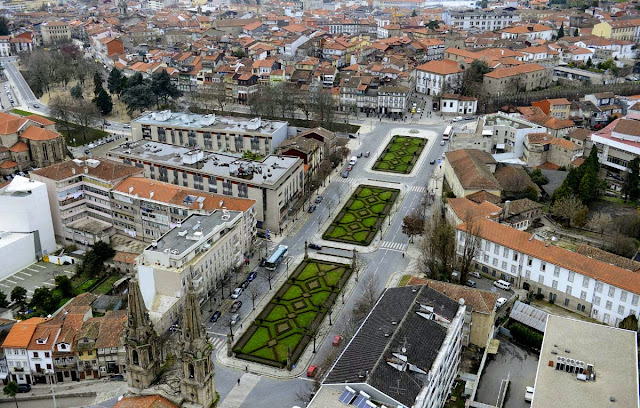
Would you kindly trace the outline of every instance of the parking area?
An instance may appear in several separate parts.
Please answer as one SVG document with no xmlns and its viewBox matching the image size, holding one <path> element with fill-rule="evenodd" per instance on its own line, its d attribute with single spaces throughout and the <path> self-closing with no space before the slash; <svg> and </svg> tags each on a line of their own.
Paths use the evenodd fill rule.
<svg viewBox="0 0 640 408">
<path fill-rule="evenodd" d="M 10 276 L 0 280 L 0 290 L 6 294 L 8 299 L 14 287 L 19 286 L 27 289 L 27 297 L 30 298 L 36 289 L 44 286 L 50 288 L 55 287 L 55 277 L 63 274 L 71 278 L 75 273 L 75 265 L 58 265 L 41 261 L 24 268 Z"/>
<path fill-rule="evenodd" d="M 499 335 L 500 345 L 497 354 L 493 360 L 487 362 L 480 380 L 476 396 L 476 401 L 491 405 L 495 405 L 502 380 L 507 378 L 510 374 L 510 385 L 504 408 L 529 408 L 531 404 L 524 400 L 525 391 L 525 387 L 530 386 L 534 386 L 539 357 L 535 354 L 517 345 L 512 343 L 505 337 Z"/>
</svg>

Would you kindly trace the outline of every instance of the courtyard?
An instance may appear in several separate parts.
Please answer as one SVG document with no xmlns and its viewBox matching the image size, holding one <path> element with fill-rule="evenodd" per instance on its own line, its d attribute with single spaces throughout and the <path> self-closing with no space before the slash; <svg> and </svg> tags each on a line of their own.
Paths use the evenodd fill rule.
<svg viewBox="0 0 640 408">
<path fill-rule="evenodd" d="M 352 195 L 323 235 L 323 239 L 333 241 L 366 246 L 370 244 L 381 227 L 384 220 L 389 214 L 400 190 L 366 185 L 360 185 Z"/>
<path fill-rule="evenodd" d="M 331 308 L 352 272 L 350 265 L 311 259 L 305 259 L 281 287 L 270 301 L 235 345 L 233 350 L 238 358 L 282 368 L 287 367 L 287 359 L 293 366 L 304 351 L 309 342 L 316 336 L 319 325 Z"/>
<path fill-rule="evenodd" d="M 387 145 L 373 166 L 372 170 L 396 173 L 407 174 L 411 172 L 427 143 L 427 139 L 419 137 L 415 137 L 395 135 Z"/>
</svg>

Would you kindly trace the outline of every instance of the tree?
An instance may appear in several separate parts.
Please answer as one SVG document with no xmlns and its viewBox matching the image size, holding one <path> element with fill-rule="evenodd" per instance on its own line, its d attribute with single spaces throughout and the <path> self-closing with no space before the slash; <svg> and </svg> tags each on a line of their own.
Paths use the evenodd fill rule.
<svg viewBox="0 0 640 408">
<path fill-rule="evenodd" d="M 156 72 L 152 75 L 151 82 L 150 86 L 153 93 L 156 97 L 156 104 L 159 108 L 159 101 L 162 100 L 166 104 L 169 97 L 174 98 L 180 97 L 182 93 L 176 86 L 176 85 L 172 83 L 171 78 L 164 68 L 161 72 Z"/>
<path fill-rule="evenodd" d="M 413 236 L 421 234 L 424 230 L 424 220 L 416 210 L 410 214 L 404 217 L 403 220 L 402 231 L 405 235 L 409 236 L 410 242 L 413 242 Z"/>
<path fill-rule="evenodd" d="M 11 301 L 15 303 L 18 307 L 19 310 L 24 310 L 26 303 L 27 290 L 24 288 L 20 286 L 16 286 L 12 289 L 11 294 Z"/>
<path fill-rule="evenodd" d="M 601 212 L 597 212 L 588 220 L 587 225 L 590 229 L 595 231 L 599 233 L 602 237 L 605 231 L 606 231 L 613 227 L 613 221 L 612 217 L 607 213 Z"/>
<path fill-rule="evenodd" d="M 56 289 L 60 290 L 60 293 L 61 291 L 63 297 L 71 297 L 73 294 L 73 286 L 71 281 L 67 276 L 63 275 L 59 275 L 55 277 Z"/>
<path fill-rule="evenodd" d="M 411 17 L 417 17 L 417 14 L 416 9 L 413 9 L 411 15 Z"/>
<path fill-rule="evenodd" d="M 432 20 L 427 23 L 426 27 L 431 29 L 434 30 L 439 28 L 439 24 L 438 21 Z"/>
<path fill-rule="evenodd" d="M 87 131 L 96 121 L 99 114 L 97 107 L 91 103 L 83 103 L 82 101 L 78 101 L 71 106 L 72 117 L 75 122 L 81 126 L 83 140 L 87 141 Z"/>
<path fill-rule="evenodd" d="M 259 290 L 257 285 L 251 285 L 248 292 L 250 298 L 252 302 L 252 310 L 255 310 L 255 302 L 258 298 L 260 295 Z"/>
<path fill-rule="evenodd" d="M 0 308 L 4 308 L 8 307 L 9 301 L 8 303 L 7 296 L 4 292 L 0 291 Z"/>
<path fill-rule="evenodd" d="M 630 314 L 622 320 L 619 324 L 619 328 L 633 331 L 637 332 L 639 327 L 638 326 L 638 321 L 637 317 L 633 314 Z"/>
<path fill-rule="evenodd" d="M 464 218 L 464 230 L 460 234 L 461 239 L 457 241 L 462 243 L 462 253 L 458 255 L 458 268 L 460 275 L 460 283 L 466 283 L 468 274 L 471 271 L 474 259 L 480 254 L 481 249 L 480 226 L 472 216 L 468 212 Z"/>
<path fill-rule="evenodd" d="M 552 213 L 556 216 L 561 218 L 567 220 L 570 226 L 573 226 L 582 213 L 586 213 L 588 210 L 578 197 L 574 195 L 568 195 L 570 196 L 563 197 L 555 201 L 552 207 Z"/>
<path fill-rule="evenodd" d="M 624 257 L 630 258 L 633 257 L 638 250 L 638 248 L 634 239 L 619 233 L 614 233 L 613 238 L 609 240 L 609 244 L 608 251 Z"/>
<path fill-rule="evenodd" d="M 102 82 L 103 80 L 101 74 L 97 71 L 95 71 L 93 76 L 94 86 L 94 96 L 98 96 L 101 90 L 103 90 L 103 86 Z"/>
<path fill-rule="evenodd" d="M 629 199 L 636 200 L 640 197 L 640 159 L 636 157 L 629 163 L 628 168 L 628 174 L 627 174 L 623 184 L 622 192 L 625 198 L 625 199 Z"/>
<path fill-rule="evenodd" d="M 129 78 L 128 83 L 128 87 L 134 87 L 136 86 L 145 84 L 147 82 L 144 78 L 140 72 L 136 72 L 134 75 Z"/>
<path fill-rule="evenodd" d="M 593 62 L 591 57 L 589 57 L 586 64 L 588 66 L 586 67 L 591 67 L 593 66 Z"/>
<path fill-rule="evenodd" d="M 559 29 L 557 33 L 557 39 L 559 39 L 565 36 L 564 30 L 563 23 L 561 23 L 561 27 Z"/>
<path fill-rule="evenodd" d="M 453 267 L 453 262 L 455 254 L 455 229 L 443 219 L 435 217 L 425 222 L 425 230 L 421 246 L 421 253 L 418 263 L 418 269 L 426 275 L 438 280 L 450 280 Z"/>
<path fill-rule="evenodd" d="M 576 37 L 580 36 L 579 35 L 579 29 L 577 28 L 575 28 L 573 32 L 573 36 Z"/>
<path fill-rule="evenodd" d="M 241 49 L 237 49 L 232 52 L 232 54 L 233 56 L 240 59 L 245 57 L 245 54 L 243 50 Z"/>
<path fill-rule="evenodd" d="M 6 17 L 2 16 L 0 16 L 0 35 L 5 36 L 6 36 L 10 35 L 10 31 L 8 25 L 8 20 Z"/>
<path fill-rule="evenodd" d="M 30 307 L 35 310 L 41 315 L 47 315 L 52 313 L 56 310 L 57 306 L 57 299 L 54 297 L 52 291 L 48 288 L 43 287 L 35 289 L 35 290 L 30 303 Z"/>
<path fill-rule="evenodd" d="M 544 185 L 548 183 L 548 178 L 542 173 L 541 169 L 537 168 L 538 169 L 535 169 L 531 172 L 530 177 L 533 182 L 539 186 L 540 186 Z"/>
<path fill-rule="evenodd" d="M 272 282 L 275 277 L 276 273 L 275 269 L 272 270 L 268 268 L 264 268 L 266 269 L 266 276 L 265 276 L 269 284 L 269 290 L 272 290 Z"/>
<path fill-rule="evenodd" d="M 134 111 L 139 111 L 141 112 L 153 106 L 154 104 L 154 95 L 149 85 L 145 84 L 130 86 L 127 90 L 121 97 L 121 101 L 127 106 L 127 111 L 131 116 Z"/>
<path fill-rule="evenodd" d="M 68 135 L 71 131 L 71 121 L 73 117 L 73 113 L 72 111 L 75 104 L 74 100 L 64 94 L 63 96 L 56 96 L 51 99 L 49 105 L 49 111 L 51 116 L 59 121 L 58 124 L 63 125 L 66 129 Z"/>
<path fill-rule="evenodd" d="M 111 71 L 107 80 L 107 88 L 111 94 L 119 94 L 121 90 L 122 82 L 122 78 L 123 76 L 121 72 L 118 68 L 114 67 Z"/>
<path fill-rule="evenodd" d="M 83 99 L 83 89 L 79 82 L 73 87 L 72 87 L 70 91 L 70 95 L 75 99 Z"/>
<path fill-rule="evenodd" d="M 16 395 L 18 392 L 18 385 L 15 381 L 10 381 L 3 389 L 3 394 L 7 396 L 8 397 L 13 398 L 16 406 L 16 408 L 18 408 L 18 405 Z"/>
<path fill-rule="evenodd" d="M 113 103 L 111 97 L 103 88 L 98 95 L 95 102 L 98 109 L 103 116 L 107 115 L 112 112 L 113 107 Z"/>
<path fill-rule="evenodd" d="M 472 62 L 469 67 L 464 73 L 461 80 L 460 91 L 463 95 L 470 96 L 478 95 L 481 93 L 485 74 L 490 72 L 491 70 L 487 63 L 483 60 L 477 59 Z"/>
</svg>

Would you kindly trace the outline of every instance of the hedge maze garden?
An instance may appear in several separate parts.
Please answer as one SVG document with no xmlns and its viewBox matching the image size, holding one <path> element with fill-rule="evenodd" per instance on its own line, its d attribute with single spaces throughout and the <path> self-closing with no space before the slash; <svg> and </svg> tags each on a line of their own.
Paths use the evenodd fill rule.
<svg viewBox="0 0 640 408">
<path fill-rule="evenodd" d="M 370 244 L 381 227 L 384 220 L 389 214 L 393 204 L 399 193 L 397 189 L 360 185 L 335 218 L 323 235 L 323 239 L 333 241 L 366 246 Z"/>
<path fill-rule="evenodd" d="M 307 258 L 298 266 L 289 279 L 285 282 L 232 349 L 238 358 L 281 368 L 289 368 L 296 363 L 313 337 L 322 320 L 331 308 L 352 272 L 351 265 L 341 264 Z"/>
<path fill-rule="evenodd" d="M 374 170 L 387 172 L 407 174 L 410 173 L 421 154 L 428 140 L 423 138 L 395 135 L 388 144 L 372 168 Z"/>
</svg>

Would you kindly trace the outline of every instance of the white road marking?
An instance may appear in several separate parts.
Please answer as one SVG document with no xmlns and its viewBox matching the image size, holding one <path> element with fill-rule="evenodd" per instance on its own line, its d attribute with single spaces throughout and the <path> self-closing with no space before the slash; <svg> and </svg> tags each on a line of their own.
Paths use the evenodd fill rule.
<svg viewBox="0 0 640 408">
<path fill-rule="evenodd" d="M 23 274 L 30 277 L 34 275 L 27 273 L 23 271 L 19 271 L 18 273 Z"/>
<path fill-rule="evenodd" d="M 9 279 L 7 279 L 4 281 L 11 283 L 15 285 L 18 283 Z"/>
<path fill-rule="evenodd" d="M 12 278 L 19 279 L 23 281 L 26 279 L 23 278 L 16 275 L 18 274 L 14 274 L 12 277 Z"/>
</svg>

